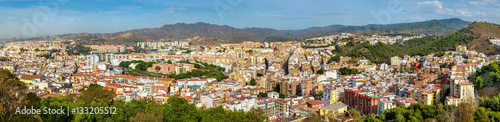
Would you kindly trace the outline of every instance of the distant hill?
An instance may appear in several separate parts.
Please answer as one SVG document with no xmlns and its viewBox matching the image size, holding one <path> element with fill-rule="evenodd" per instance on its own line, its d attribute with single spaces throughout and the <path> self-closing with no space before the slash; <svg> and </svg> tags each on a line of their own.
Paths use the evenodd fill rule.
<svg viewBox="0 0 500 122">
<path fill-rule="evenodd" d="M 282 32 L 293 35 L 300 37 L 303 37 L 312 36 L 319 33 L 319 34 L 324 33 L 325 33 L 338 29 L 342 27 L 346 27 L 343 25 L 329 25 L 331 26 L 319 27 L 311 27 L 306 29 L 298 30 L 279 30 Z"/>
<path fill-rule="evenodd" d="M 437 21 L 445 24 L 450 27 L 458 29 L 461 29 L 468 26 L 470 24 L 472 24 L 472 22 L 466 21 L 464 21 L 458 18 L 450 18 L 450 19 L 434 20 L 430 20 L 433 21 Z"/>
<path fill-rule="evenodd" d="M 373 62 L 380 63 L 384 62 L 389 64 L 389 58 L 393 56 L 412 55 L 425 55 L 429 54 L 434 53 L 438 56 L 443 55 L 445 51 L 454 51 L 458 45 L 466 45 L 469 50 L 475 50 L 482 53 L 489 54 L 500 54 L 500 48 L 495 47 L 487 40 L 493 38 L 500 39 L 500 25 L 496 24 L 481 22 L 474 22 L 466 27 L 445 36 L 439 36 L 435 35 L 427 36 L 421 38 L 411 39 L 406 41 L 402 44 L 396 43 L 398 44 L 390 45 L 380 43 L 372 46 L 367 44 L 366 42 L 362 44 L 350 44 L 355 46 L 339 47 L 337 51 L 343 56 L 349 56 L 355 58 L 363 58 L 371 60 Z"/>
<path fill-rule="evenodd" d="M 479 38 L 476 38 L 466 45 L 469 49 L 478 51 L 486 54 L 488 53 L 495 52 L 496 54 L 500 54 L 500 49 L 495 47 L 490 43 L 489 44 L 489 39 L 492 38 L 500 39 L 500 25 L 491 23 L 481 22 L 475 22 L 469 26 L 459 31 L 461 34 L 465 34 L 470 35 L 479 36 Z"/>
<path fill-rule="evenodd" d="M 443 36 L 459 30 L 463 28 L 472 23 L 472 22 L 465 21 L 458 18 L 449 18 L 451 19 L 433 20 L 425 21 L 421 22 L 403 23 L 382 25 L 376 24 L 372 24 L 361 26 L 351 26 L 337 25 L 333 25 L 322 27 L 314 27 L 306 29 L 300 30 L 282 30 L 282 32 L 289 33 L 299 37 L 305 38 L 310 37 L 323 36 L 347 32 L 358 34 L 371 34 L 402 33 L 423 34 L 438 35 Z"/>
<path fill-rule="evenodd" d="M 188 41 L 194 44 L 209 44 L 232 43 L 239 43 L 245 41 L 254 41 L 258 42 L 265 41 L 281 41 L 296 40 L 293 36 L 284 33 L 273 29 L 261 28 L 245 28 L 241 29 L 235 28 L 225 25 L 218 25 L 199 22 L 192 24 L 179 23 L 171 25 L 167 25 L 157 28 L 150 28 L 130 30 L 121 32 L 105 34 L 90 34 L 86 33 L 82 34 L 68 34 L 59 36 L 60 38 L 67 39 L 73 39 L 78 40 L 83 44 L 116 44 L 133 45 L 137 42 L 142 41 L 154 41 L 162 39 L 168 41 Z M 282 39 L 280 40 L 272 40 L 274 39 Z"/>
<path fill-rule="evenodd" d="M 374 34 L 399 33 L 424 34 L 437 35 L 446 35 L 459 30 L 471 23 L 457 18 L 450 18 L 452 19 L 434 20 L 419 22 L 382 25 L 370 24 L 371 25 L 357 26 L 333 25 L 322 27 L 315 27 L 299 30 L 280 30 L 265 28 L 236 28 L 225 25 L 217 25 L 200 22 L 191 24 L 181 23 L 165 25 L 158 28 L 152 28 L 136 29 L 113 33 L 92 33 L 68 34 L 46 37 L 40 37 L 28 39 L 16 39 L 19 40 L 56 39 L 73 39 L 82 44 L 112 44 L 133 45 L 137 42 L 142 41 L 156 41 L 160 40 L 169 41 L 187 41 L 193 44 L 210 44 L 233 43 L 239 43 L 245 41 L 252 41 L 259 42 L 266 41 L 270 42 L 275 41 L 285 41 L 298 40 L 306 38 L 337 34 L 344 32 L 348 32 L 358 34 L 365 34 L 369 35 Z"/>
<path fill-rule="evenodd" d="M 434 36 L 428 36 L 421 38 L 413 39 L 406 41 L 404 46 L 399 45 L 409 54 L 412 55 L 418 54 L 419 55 L 424 55 L 432 53 L 436 53 L 446 51 L 451 51 L 455 50 L 455 47 L 459 45 L 463 45 L 467 46 L 469 50 L 475 50 L 482 53 L 489 54 L 500 54 L 500 49 L 492 45 L 489 41 L 489 39 L 494 38 L 500 38 L 500 25 L 491 23 L 481 22 L 475 22 L 464 28 L 445 36 L 438 37 Z"/>
</svg>

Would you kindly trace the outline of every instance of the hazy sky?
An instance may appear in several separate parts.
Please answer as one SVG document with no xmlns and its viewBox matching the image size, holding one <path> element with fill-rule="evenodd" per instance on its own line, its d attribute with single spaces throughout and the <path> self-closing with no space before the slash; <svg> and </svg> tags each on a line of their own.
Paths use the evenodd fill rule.
<svg viewBox="0 0 500 122">
<path fill-rule="evenodd" d="M 334 24 L 353 25 L 381 24 L 422 21 L 435 19 L 458 18 L 469 21 L 478 21 L 482 9 L 485 22 L 500 23 L 500 0 L 456 0 L 436 1 L 414 0 L 71 0 L 0 0 L 0 38 L 27 37 L 87 32 L 92 33 L 106 33 L 134 29 L 159 27 L 166 24 L 203 22 L 222 25 L 227 25 L 239 28 L 250 27 L 262 27 L 282 30 L 289 29 L 302 29 L 315 26 L 325 26 Z"/>
</svg>

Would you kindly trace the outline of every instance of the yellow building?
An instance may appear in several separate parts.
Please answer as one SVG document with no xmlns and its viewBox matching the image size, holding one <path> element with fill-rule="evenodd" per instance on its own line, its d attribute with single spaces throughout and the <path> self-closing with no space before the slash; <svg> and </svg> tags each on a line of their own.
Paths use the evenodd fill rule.
<svg viewBox="0 0 500 122">
<path fill-rule="evenodd" d="M 27 84 L 31 84 L 33 80 L 34 81 L 35 80 L 39 82 L 41 81 L 43 75 L 23 75 L 21 79 L 20 77 L 20 81 L 25 83 Z"/>
<path fill-rule="evenodd" d="M 420 91 L 418 95 L 418 99 L 415 99 L 419 102 L 426 105 L 431 105 L 435 104 L 434 101 L 434 94 L 432 90 L 427 90 L 423 91 Z"/>
<path fill-rule="evenodd" d="M 10 71 L 12 71 L 13 67 L 14 66 L 2 66 L 2 69 L 6 69 Z"/>
<path fill-rule="evenodd" d="M 441 90 L 439 89 L 418 89 L 411 93 L 410 96 L 412 98 L 420 103 L 427 105 L 438 105 L 436 104 L 440 103 L 441 93 L 440 95 Z"/>
<path fill-rule="evenodd" d="M 326 119 L 327 118 L 335 118 L 335 116 L 343 114 L 347 111 L 347 106 L 341 102 L 336 102 L 331 104 L 330 104 L 321 108 L 320 109 L 320 115 Z"/>
<path fill-rule="evenodd" d="M 456 52 L 462 53 L 466 53 L 467 51 L 467 46 L 458 45 L 456 48 Z"/>
</svg>

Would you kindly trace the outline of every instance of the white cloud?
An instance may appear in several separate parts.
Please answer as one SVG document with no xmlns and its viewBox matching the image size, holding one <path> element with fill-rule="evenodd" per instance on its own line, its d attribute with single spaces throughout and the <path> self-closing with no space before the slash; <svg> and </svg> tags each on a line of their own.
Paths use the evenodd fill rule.
<svg viewBox="0 0 500 122">
<path fill-rule="evenodd" d="M 96 12 L 99 14 L 115 14 L 126 13 L 136 9 L 141 9 L 142 7 L 143 6 L 128 5 L 124 5 L 119 7 L 118 6 L 118 10 L 108 11 Z"/>
<path fill-rule="evenodd" d="M 423 10 L 432 11 L 439 14 L 443 14 L 456 16 L 460 16 L 471 17 L 472 15 L 470 11 L 466 8 L 461 8 L 453 10 L 454 9 L 444 7 L 443 4 L 443 2 L 437 1 L 423 1 L 425 2 L 420 2 L 416 4 Z"/>
<path fill-rule="evenodd" d="M 120 6 L 119 9 L 131 10 L 136 9 L 141 9 L 142 7 L 142 6 L 128 5 L 122 5 L 124 6 Z"/>
<path fill-rule="evenodd" d="M 322 11 L 312 12 L 313 15 L 330 16 L 333 15 L 346 15 L 353 14 L 353 12 L 349 11 L 338 10 L 336 11 Z"/>
<path fill-rule="evenodd" d="M 437 9 L 441 9 L 443 8 L 442 4 L 444 3 L 437 1 L 426 1 L 417 3 L 420 7 L 421 6 L 428 8 Z"/>
<path fill-rule="evenodd" d="M 500 7 L 500 1 L 496 0 L 479 0 L 475 1 L 472 1 L 468 3 L 474 6 L 488 6 L 498 8 L 499 5 Z"/>
<path fill-rule="evenodd" d="M 178 10 L 181 11 L 186 10 L 186 8 L 182 7 L 178 8 L 174 7 L 169 7 L 171 8 L 166 8 L 162 11 L 165 12 L 173 13 Z"/>
<path fill-rule="evenodd" d="M 114 11 L 108 11 L 98 12 L 98 14 L 114 14 L 125 13 L 129 11 L 117 10 L 116 10 Z"/>
</svg>

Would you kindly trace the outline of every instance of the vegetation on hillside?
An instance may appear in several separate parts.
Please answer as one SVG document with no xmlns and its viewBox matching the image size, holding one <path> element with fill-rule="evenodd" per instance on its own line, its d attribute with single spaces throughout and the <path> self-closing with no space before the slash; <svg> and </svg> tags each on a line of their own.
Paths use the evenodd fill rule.
<svg viewBox="0 0 500 122">
<path fill-rule="evenodd" d="M 487 54 L 496 54 L 500 52 L 500 50 L 493 46 L 488 40 L 495 37 L 500 39 L 500 25 L 482 22 L 475 22 L 463 29 L 445 36 L 430 35 L 420 38 L 411 39 L 404 42 L 403 44 L 397 43 L 393 45 L 389 45 L 381 43 L 375 45 L 371 45 L 364 43 L 358 44 L 349 42 L 345 47 L 336 46 L 337 51 L 334 53 L 338 53 L 331 58 L 328 62 L 338 61 L 340 56 L 349 56 L 355 58 L 365 58 L 375 63 L 388 63 L 391 56 L 401 56 L 406 54 L 411 56 L 414 55 L 425 55 L 434 53 L 438 56 L 443 56 L 445 51 L 454 51 L 458 45 L 462 45 L 474 50 Z M 451 20 L 444 22 L 456 26 L 463 26 L 464 22 L 455 22 Z"/>
<path fill-rule="evenodd" d="M 410 56 L 417 55 L 425 55 L 429 54 L 434 53 L 438 56 L 443 56 L 445 51 L 454 51 L 458 45 L 466 45 L 471 42 L 478 37 L 473 35 L 465 34 L 459 32 L 455 32 L 444 37 L 434 36 L 427 36 L 420 38 L 411 39 L 406 41 L 402 44 L 397 43 L 393 45 L 390 45 L 378 42 L 377 44 L 371 45 L 367 42 L 359 44 L 354 43 L 351 41 L 344 47 L 337 47 L 338 53 L 329 60 L 329 62 L 338 61 L 340 56 L 347 56 L 355 58 L 365 58 L 369 60 L 374 63 L 389 63 L 391 57 L 395 56 L 410 55 Z"/>
<path fill-rule="evenodd" d="M 344 67 L 339 69 L 339 73 L 342 75 L 348 75 L 359 74 L 360 72 L 356 69 L 346 68 Z"/>
<path fill-rule="evenodd" d="M 364 121 L 375 122 L 392 121 L 403 122 L 409 121 L 407 122 L 438 121 L 468 121 L 466 122 L 477 121 L 485 122 L 494 121 L 500 121 L 500 112 L 495 111 L 490 108 L 485 104 L 481 103 L 477 109 L 474 104 L 476 103 L 472 102 L 461 102 L 458 106 L 442 105 L 426 105 L 419 103 L 414 103 L 407 107 L 402 106 L 390 109 L 386 109 L 384 113 L 377 117 L 373 114 L 366 116 L 362 116 L 356 120 L 362 122 Z M 498 102 L 494 105 L 498 104 Z"/>
<path fill-rule="evenodd" d="M 195 77 L 212 78 L 216 78 L 218 82 L 228 78 L 228 76 L 224 75 L 223 72 L 226 69 L 224 68 L 216 65 L 198 62 L 194 63 L 192 63 L 188 61 L 184 61 L 181 63 L 184 63 L 193 64 L 195 69 L 191 71 L 184 73 L 174 74 L 176 73 L 168 74 L 162 74 L 151 72 L 146 71 L 148 67 L 152 67 L 154 63 L 158 63 L 156 62 L 145 62 L 141 60 L 134 60 L 132 61 L 124 61 L 119 64 L 119 67 L 121 67 L 125 69 L 124 73 L 129 75 L 138 76 L 160 77 L 169 78 L 182 79 Z M 129 70 L 128 67 L 133 63 L 138 63 L 133 70 Z M 172 62 L 171 60 L 167 60 L 166 63 L 171 64 Z"/>
<path fill-rule="evenodd" d="M 460 45 L 467 46 L 465 45 L 469 43 L 474 39 L 478 37 L 474 37 L 476 36 L 466 34 L 462 34 L 458 32 L 454 32 L 454 33 L 442 37 L 434 36 L 428 36 L 420 38 L 412 39 L 405 41 L 404 45 L 402 45 L 398 44 L 394 45 L 402 49 L 409 55 L 425 55 L 433 53 L 441 53 L 445 51 L 450 51 L 455 50 L 456 46 Z"/>
<path fill-rule="evenodd" d="M 351 41 L 345 46 L 347 47 L 341 47 L 336 50 L 340 50 L 341 52 L 332 57 L 329 61 L 329 62 L 334 61 L 338 61 L 341 55 L 342 56 L 347 56 L 355 58 L 365 58 L 369 60 L 374 63 L 387 63 L 389 62 L 391 57 L 397 55 L 402 55 L 403 53 L 396 48 L 391 46 L 391 45 L 384 44 L 380 42 L 374 45 L 371 45 L 367 42 L 366 42 L 359 44 L 352 43 L 352 41 Z"/>
<path fill-rule="evenodd" d="M 68 55 L 82 55 L 80 54 L 86 55 L 90 54 L 91 50 L 92 51 L 90 47 L 86 47 L 79 45 L 72 47 L 68 50 Z"/>
<path fill-rule="evenodd" d="M 473 83 L 475 87 L 475 89 L 479 90 L 484 88 L 487 87 L 498 87 L 500 80 L 500 62 L 496 61 L 497 62 L 493 62 L 488 65 L 482 67 L 476 70 L 476 74 L 473 77 Z"/>
<path fill-rule="evenodd" d="M 387 33 L 385 34 L 381 34 L 381 36 L 392 36 L 390 37 L 399 36 L 408 37 L 415 36 L 419 36 L 416 34 L 402 33 Z"/>
<path fill-rule="evenodd" d="M 470 43 L 467 44 L 467 48 L 468 46 L 470 50 L 475 50 L 482 53 L 489 54 L 499 54 L 500 52 L 500 48 L 496 47 L 493 46 L 489 41 L 489 39 L 494 38 L 500 38 L 500 25 L 491 23 L 481 22 L 474 22 L 474 23 L 466 27 L 459 31 L 460 33 L 465 34 L 477 36 L 478 38 L 473 39 Z"/>
</svg>

